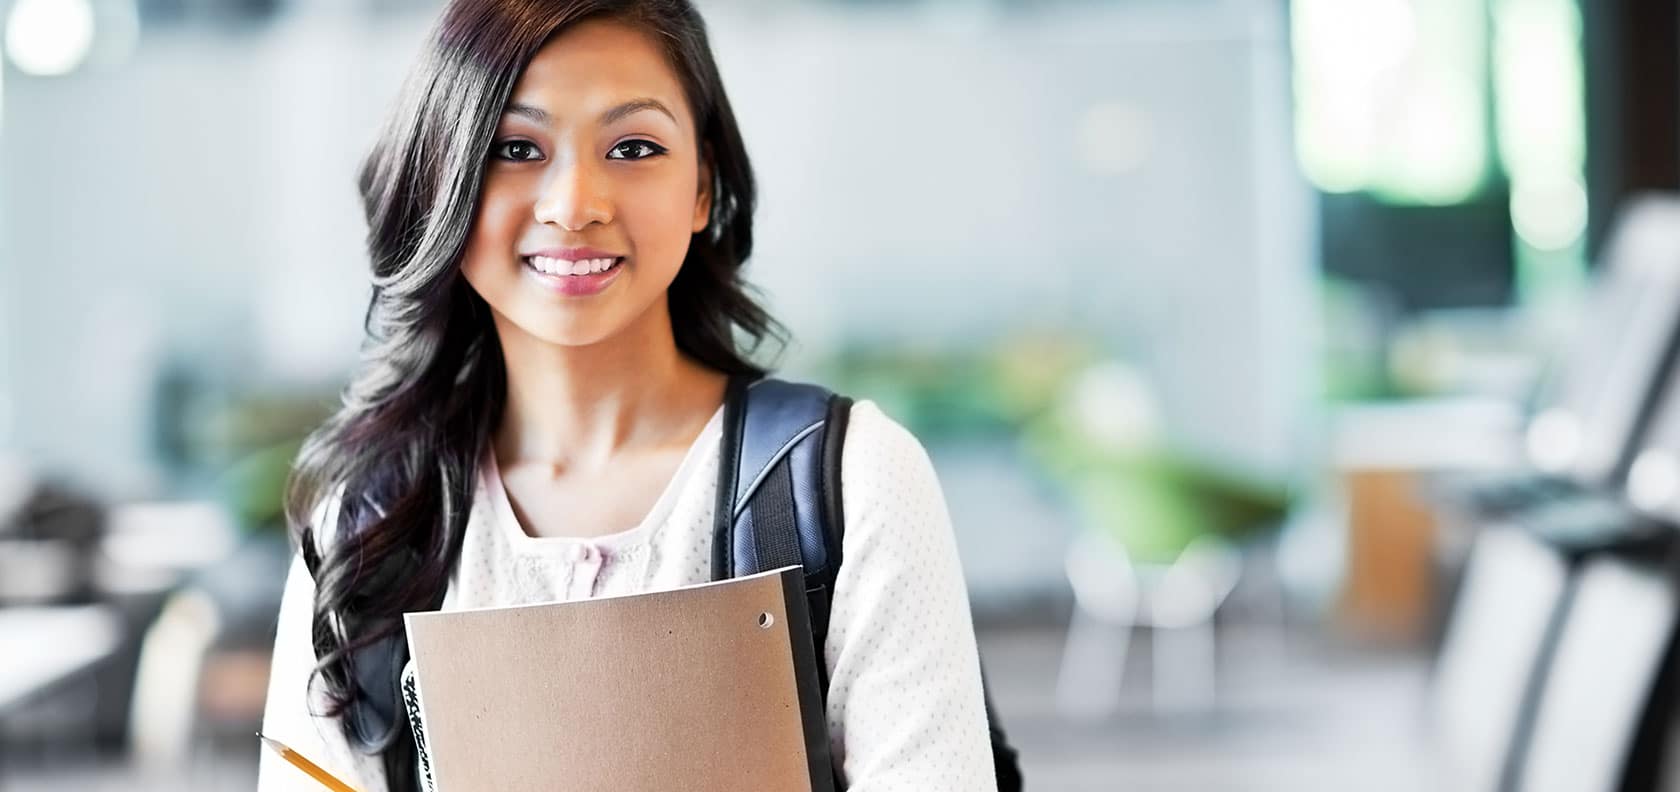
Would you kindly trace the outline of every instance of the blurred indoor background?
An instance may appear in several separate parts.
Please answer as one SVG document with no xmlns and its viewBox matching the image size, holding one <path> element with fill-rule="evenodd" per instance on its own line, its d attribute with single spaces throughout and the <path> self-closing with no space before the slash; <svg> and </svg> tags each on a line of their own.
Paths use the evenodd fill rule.
<svg viewBox="0 0 1680 792">
<path fill-rule="evenodd" d="M 949 500 L 997 705 L 1034 790 L 1680 790 L 1672 742 L 1680 613 L 1680 390 L 1670 389 L 1680 307 L 1680 9 L 1630 0 L 702 0 L 718 59 L 762 186 L 751 278 L 795 337 L 782 372 L 876 401 L 928 446 Z M 0 790 L 251 789 L 277 603 L 290 553 L 280 517 L 280 488 L 300 438 L 329 412 L 354 363 L 368 291 L 353 173 L 440 3 L 435 0 L 0 0 Z"/>
</svg>

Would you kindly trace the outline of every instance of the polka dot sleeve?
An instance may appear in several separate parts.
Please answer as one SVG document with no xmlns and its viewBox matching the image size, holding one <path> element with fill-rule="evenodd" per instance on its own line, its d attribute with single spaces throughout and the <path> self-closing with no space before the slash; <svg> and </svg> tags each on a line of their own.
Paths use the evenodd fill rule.
<svg viewBox="0 0 1680 792">
<path fill-rule="evenodd" d="M 996 789 L 972 618 L 948 509 L 929 456 L 916 438 L 871 402 L 860 401 L 853 406 L 842 458 L 842 496 L 846 530 L 825 655 L 831 672 L 827 719 L 850 792 L 989 792 Z"/>
</svg>

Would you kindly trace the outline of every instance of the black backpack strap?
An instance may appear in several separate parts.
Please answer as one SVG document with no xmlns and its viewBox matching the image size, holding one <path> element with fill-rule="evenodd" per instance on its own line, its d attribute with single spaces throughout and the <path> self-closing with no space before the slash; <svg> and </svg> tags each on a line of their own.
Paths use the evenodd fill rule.
<svg viewBox="0 0 1680 792">
<path fill-rule="evenodd" d="M 848 414 L 850 401 L 817 386 L 769 379 L 732 379 L 725 405 L 713 550 L 713 578 L 726 579 L 791 565 L 804 566 L 808 577 L 820 578 L 838 568 L 838 553 L 831 554 L 825 528 L 838 516 L 839 494 L 822 485 L 826 451 L 838 454 L 838 435 L 831 444 L 830 413 Z M 793 530 L 754 530 L 762 525 L 789 528 Z"/>
<path fill-rule="evenodd" d="M 852 401 L 819 387 L 770 379 L 733 378 L 726 397 L 713 542 L 713 578 L 721 580 L 792 565 L 803 566 L 821 709 L 817 725 L 825 735 L 828 674 L 824 655 L 834 583 L 841 558 L 840 526 L 844 526 L 838 476 L 840 452 Z M 836 790 L 845 788 L 824 739 L 811 746 L 813 767 L 829 766 Z"/>
<path fill-rule="evenodd" d="M 408 715 L 402 687 L 402 673 L 410 658 L 405 628 L 399 625 L 395 633 L 356 652 L 353 662 L 359 693 L 346 712 L 348 720 L 346 731 L 352 748 L 360 753 L 380 756 L 389 792 L 422 792 L 422 782 L 418 774 L 419 752 L 412 720 Z M 427 610 L 441 609 L 441 595 Z"/>
<path fill-rule="evenodd" d="M 344 712 L 343 729 L 350 747 L 359 753 L 380 756 L 389 792 L 418 792 L 420 783 L 416 771 L 417 754 L 412 732 L 402 699 L 402 672 L 410 657 L 403 621 L 397 619 L 394 632 L 382 639 L 353 650 L 350 663 L 357 694 Z M 392 562 L 396 574 L 419 565 L 420 559 L 410 551 L 405 557 L 406 563 Z M 434 611 L 441 609 L 448 587 L 444 586 L 434 593 L 426 609 Z M 451 569 L 461 550 L 461 537 L 456 535 L 449 548 Z M 352 530 L 356 517 L 348 514 L 339 525 L 340 532 Z M 367 508 L 382 513 L 379 507 L 364 498 L 354 508 Z M 358 631 L 370 629 L 375 625 L 359 625 Z"/>
<path fill-rule="evenodd" d="M 988 728 L 998 792 L 1021 792 L 1024 782 L 1020 768 L 1018 751 L 1011 745 L 999 719 L 986 679 L 983 662 L 981 672 L 984 702 L 988 723 Z"/>
<path fill-rule="evenodd" d="M 794 564 L 804 565 L 813 637 L 819 660 L 826 643 L 835 581 L 841 564 L 845 522 L 842 507 L 841 458 L 852 400 L 815 386 L 768 379 L 756 381 L 733 379 L 725 403 L 713 552 L 713 579 L 724 579 Z M 1009 743 L 993 706 L 989 689 L 984 689 L 993 759 L 1000 792 L 1017 792 L 1023 787 L 1017 753 Z M 823 700 L 826 708 L 829 669 L 818 663 Z M 836 766 L 835 788 L 845 789 Z"/>
<path fill-rule="evenodd" d="M 389 792 L 417 792 L 421 789 L 417 771 L 418 754 L 411 722 L 407 715 L 402 692 L 402 672 L 410 657 L 404 627 L 399 623 L 395 633 L 356 651 L 353 657 L 353 668 L 359 693 L 346 712 L 346 731 L 351 747 L 360 753 L 380 755 Z M 428 610 L 441 609 L 443 592 L 438 592 Z"/>
</svg>

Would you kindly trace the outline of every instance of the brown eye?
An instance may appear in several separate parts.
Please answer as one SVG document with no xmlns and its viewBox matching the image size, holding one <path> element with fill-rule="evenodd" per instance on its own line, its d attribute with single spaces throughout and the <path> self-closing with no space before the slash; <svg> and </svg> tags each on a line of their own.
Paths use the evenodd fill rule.
<svg viewBox="0 0 1680 792">
<path fill-rule="evenodd" d="M 529 161 L 542 159 L 542 155 L 535 145 L 529 141 L 515 140 L 498 142 L 492 150 L 492 156 L 501 159 L 519 161 Z"/>
<path fill-rule="evenodd" d="M 665 153 L 666 149 L 648 141 L 640 140 L 630 140 L 616 145 L 608 154 L 608 159 L 639 160 Z"/>
</svg>

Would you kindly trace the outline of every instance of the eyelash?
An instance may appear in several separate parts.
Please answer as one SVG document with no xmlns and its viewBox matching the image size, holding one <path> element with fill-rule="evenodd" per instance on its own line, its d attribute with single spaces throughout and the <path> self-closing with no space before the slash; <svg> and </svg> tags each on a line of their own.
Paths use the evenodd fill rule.
<svg viewBox="0 0 1680 792">
<path fill-rule="evenodd" d="M 623 141 L 615 146 L 607 153 L 611 153 L 627 146 L 640 146 L 646 148 L 648 153 L 639 157 L 629 158 L 620 157 L 615 159 L 628 159 L 632 161 L 651 158 L 666 153 L 666 149 L 649 141 L 637 139 Z"/>
<path fill-rule="evenodd" d="M 629 146 L 637 146 L 645 148 L 648 153 L 638 157 L 607 157 L 612 160 L 637 161 L 665 154 L 668 150 L 650 141 L 638 139 L 622 141 L 609 150 L 609 154 Z M 516 162 L 538 161 L 542 157 L 513 157 L 503 153 L 515 146 L 524 146 L 536 151 L 536 144 L 523 140 L 507 140 L 496 143 L 491 152 L 493 158 Z"/>
</svg>

